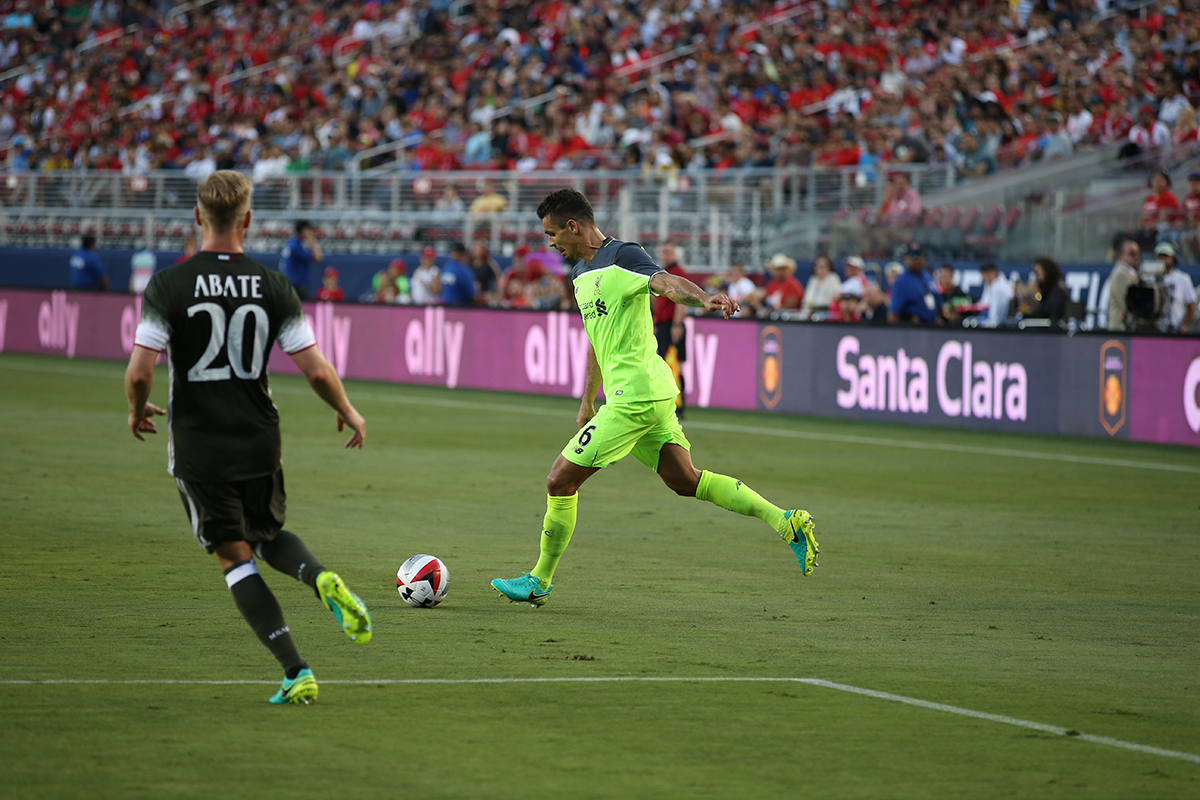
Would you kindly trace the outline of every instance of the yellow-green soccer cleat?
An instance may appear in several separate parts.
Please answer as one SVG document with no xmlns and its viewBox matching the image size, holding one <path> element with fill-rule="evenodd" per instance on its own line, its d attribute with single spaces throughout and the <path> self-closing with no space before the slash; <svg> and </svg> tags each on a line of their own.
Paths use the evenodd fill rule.
<svg viewBox="0 0 1200 800">
<path fill-rule="evenodd" d="M 365 644 L 370 641 L 372 633 L 372 623 L 367 609 L 359 597 L 349 591 L 342 579 L 333 571 L 323 571 L 317 576 L 316 585 L 320 599 L 329 609 L 348 637 L 357 644 Z"/>
<path fill-rule="evenodd" d="M 280 688 L 275 695 L 269 698 L 269 702 L 275 704 L 309 704 L 317 698 L 318 692 L 318 685 L 311 670 L 305 667 L 292 679 L 284 678 Z"/>
<path fill-rule="evenodd" d="M 794 552 L 803 570 L 805 576 L 810 575 L 817 566 L 816 556 L 819 552 L 819 547 L 814 536 L 814 520 L 807 511 L 800 509 L 795 509 L 784 512 L 784 520 L 779 530 L 782 539 Z"/>
<path fill-rule="evenodd" d="M 493 579 L 490 584 L 502 595 L 512 602 L 527 602 L 533 606 L 540 606 L 546 603 L 552 589 L 552 585 L 543 586 L 540 580 L 528 573 L 517 578 L 511 579 Z"/>
</svg>

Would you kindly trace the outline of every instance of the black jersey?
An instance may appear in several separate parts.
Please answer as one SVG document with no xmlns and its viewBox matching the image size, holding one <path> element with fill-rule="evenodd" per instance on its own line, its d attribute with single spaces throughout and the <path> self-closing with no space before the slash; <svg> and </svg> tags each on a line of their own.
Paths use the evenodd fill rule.
<svg viewBox="0 0 1200 800">
<path fill-rule="evenodd" d="M 280 436 L 277 410 L 270 396 L 267 363 L 271 343 L 277 340 L 284 352 L 295 353 L 316 343 L 297 296 L 285 275 L 268 269 L 244 254 L 202 252 L 153 276 L 144 295 L 142 317 L 134 342 L 148 348 L 168 351 L 170 390 L 168 411 L 170 474 L 191 482 L 218 482 L 246 480 L 270 474 L 280 468 Z"/>
</svg>

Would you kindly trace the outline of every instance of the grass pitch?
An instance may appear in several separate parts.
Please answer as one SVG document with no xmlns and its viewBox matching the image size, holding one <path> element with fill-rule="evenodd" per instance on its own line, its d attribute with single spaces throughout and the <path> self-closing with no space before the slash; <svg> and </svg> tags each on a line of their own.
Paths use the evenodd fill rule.
<svg viewBox="0 0 1200 800">
<path fill-rule="evenodd" d="M 697 465 L 736 476 L 779 504 L 806 506 L 817 518 L 821 568 L 805 580 L 789 550 L 762 523 L 674 495 L 632 458 L 595 476 L 581 492 L 578 528 L 544 609 L 504 603 L 487 580 L 522 573 L 535 561 L 546 472 L 574 425 L 575 401 L 350 382 L 348 391 L 369 422 L 366 450 L 347 453 L 329 412 L 298 378 L 272 378 L 282 419 L 290 526 L 366 600 L 376 633 L 366 647 L 351 645 L 305 586 L 264 569 L 322 689 L 313 707 L 271 707 L 280 671 L 238 615 L 213 559 L 196 547 L 165 463 L 165 433 L 139 444 L 126 431 L 121 364 L 0 355 L 0 768 L 4 798 L 420 797 L 713 798 L 1192 798 L 1200 796 L 1200 453 L 1182 448 L 1105 441 L 977 433 L 692 409 L 687 427 Z M 393 573 L 405 558 L 424 551 L 444 558 L 453 576 L 448 600 L 431 612 L 407 608 L 395 592 Z M 166 374 L 159 370 L 153 401 L 166 400 Z"/>
</svg>

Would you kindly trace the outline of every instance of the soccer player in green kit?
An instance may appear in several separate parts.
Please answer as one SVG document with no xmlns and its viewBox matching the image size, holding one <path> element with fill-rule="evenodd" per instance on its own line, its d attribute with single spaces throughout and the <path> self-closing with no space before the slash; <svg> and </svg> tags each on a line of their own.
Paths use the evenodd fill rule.
<svg viewBox="0 0 1200 800">
<path fill-rule="evenodd" d="M 509 600 L 540 606 L 549 599 L 555 569 L 572 536 L 576 522 L 578 489 L 591 475 L 631 454 L 657 473 L 670 489 L 683 496 L 696 497 L 743 515 L 756 516 L 771 526 L 793 550 L 806 576 L 812 573 L 818 549 L 812 517 L 805 509 L 781 510 L 737 479 L 693 467 L 689 444 L 674 413 L 677 386 L 669 366 L 657 354 L 651 314 L 651 294 L 662 295 L 677 303 L 719 312 L 726 318 L 740 309 L 726 294 L 710 295 L 690 281 L 662 270 L 641 246 L 605 236 L 596 225 L 593 209 L 584 195 L 569 188 L 550 193 L 536 209 L 550 245 L 570 263 L 573 286 L 589 341 L 587 374 L 577 422 L 579 430 L 555 461 L 547 480 L 547 509 L 543 523 L 540 559 L 531 571 L 517 578 L 492 580 L 491 585 Z M 593 404 L 603 381 L 607 403 L 597 412 Z"/>
</svg>

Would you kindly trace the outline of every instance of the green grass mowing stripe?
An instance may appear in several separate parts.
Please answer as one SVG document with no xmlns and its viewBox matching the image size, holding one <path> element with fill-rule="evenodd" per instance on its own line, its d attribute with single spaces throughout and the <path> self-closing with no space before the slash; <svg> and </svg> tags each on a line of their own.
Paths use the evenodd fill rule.
<svg viewBox="0 0 1200 800">
<path fill-rule="evenodd" d="M 1066 463 L 1199 474 L 1200 467 L 1172 464 L 1010 449 L 948 444 L 915 440 L 825 433 L 759 426 L 733 425 L 709 422 L 689 421 L 686 426 L 696 429 L 761 436 L 789 438 L 833 443 L 891 447 L 929 451 L 1030 459 Z M 468 400 L 426 398 L 394 393 L 382 394 L 359 388 L 353 392 L 354 398 L 363 397 L 370 400 L 468 410 L 484 410 L 540 416 L 559 417 L 559 412 L 541 407 L 490 403 Z M 46 372 L 95 377 L 120 377 L 123 373 L 85 367 L 70 367 L 0 363 L 0 369 L 8 368 L 36 372 Z M 309 395 L 311 390 L 302 387 L 278 386 L 272 390 L 288 394 Z"/>
<path fill-rule="evenodd" d="M 687 421 L 686 427 L 711 431 L 819 441 L 834 443 L 893 447 L 919 450 L 1032 459 L 1058 462 L 1200 474 L 1200 467 L 1170 464 L 1008 449 L 946 444 L 913 440 L 822 433 L 756 426 L 750 426 L 694 421 Z M 366 396 L 372 399 L 399 403 L 469 410 L 485 410 L 553 417 L 562 416 L 559 412 L 543 408 L 478 402 L 473 401 L 421 398 L 399 395 L 378 395 L 358 391 L 355 396 Z M 282 386 L 283 393 L 310 394 L 308 390 Z"/>
<path fill-rule="evenodd" d="M 939 443 L 915 440 L 824 433 L 777 428 L 693 421 L 688 421 L 687 428 L 770 437 L 778 437 L 843 444 L 854 444 L 872 447 L 879 446 L 928 451 L 1029 459 L 1043 461 L 1123 468 L 1200 474 L 1200 467 L 1173 464 L 1043 452 Z M 559 412 L 541 407 L 490 403 L 467 400 L 426 398 L 394 393 L 381 394 L 356 388 L 352 393 L 353 397 L 394 403 L 469 410 L 484 410 L 559 418 Z M 34 372 L 44 372 L 91 377 L 121 377 L 123 372 L 89 368 L 0 363 L 0 369 L 6 368 Z M 271 390 L 287 394 L 310 395 L 310 389 L 276 384 Z"/>
<path fill-rule="evenodd" d="M 457 679 L 382 679 L 324 680 L 322 684 L 361 685 L 399 685 L 432 684 L 458 685 L 473 684 L 584 683 L 652 682 L 667 683 L 721 682 L 751 682 L 760 683 L 783 682 L 800 683 L 972 718 L 1025 728 L 1059 736 L 1065 736 L 1093 743 L 1200 764 L 1200 755 L 1177 751 L 1079 732 L 1068 728 L 958 707 L 819 679 L 787 677 L 714 677 L 598 676 L 592 677 L 493 678 Z M 88 679 L 46 679 L 42 680 L 0 680 L 0 685 L 274 685 L 276 681 L 248 680 L 130 679 L 126 680 Z"/>
</svg>

